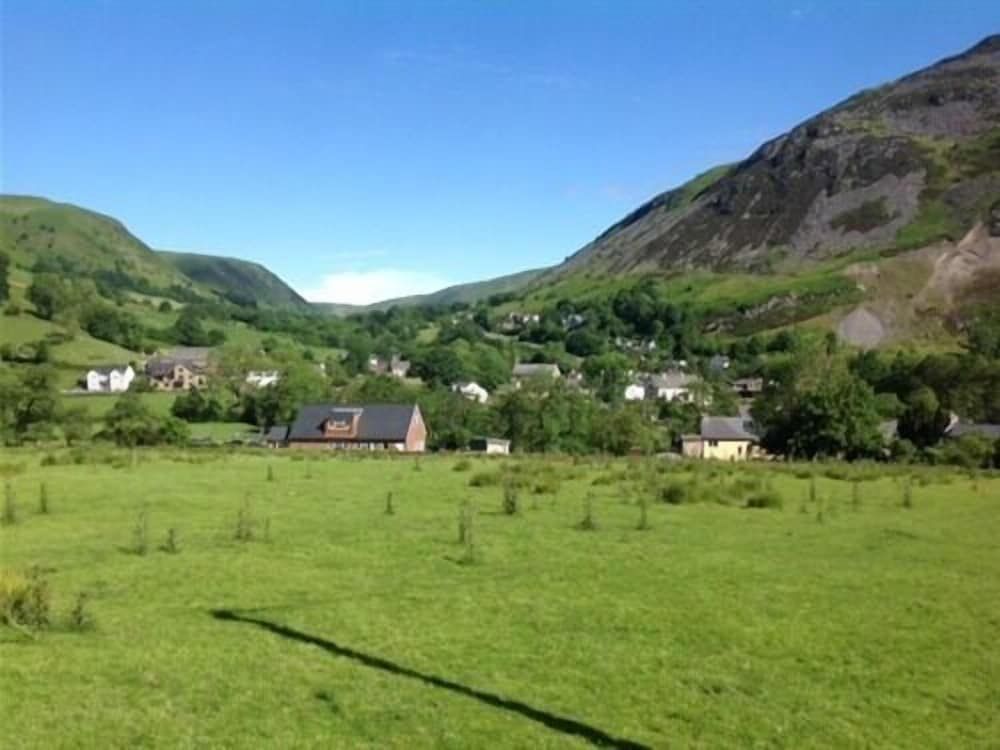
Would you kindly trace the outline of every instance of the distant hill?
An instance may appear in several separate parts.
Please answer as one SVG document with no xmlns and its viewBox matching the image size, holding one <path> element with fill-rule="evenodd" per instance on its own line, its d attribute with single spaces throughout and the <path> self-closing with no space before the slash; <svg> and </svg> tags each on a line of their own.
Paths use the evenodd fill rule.
<svg viewBox="0 0 1000 750">
<path fill-rule="evenodd" d="M 777 264 L 829 258 L 850 251 L 868 249 L 898 251 L 924 247 L 938 241 L 960 241 L 1000 200 L 1000 35 L 994 35 L 966 51 L 892 83 L 861 92 L 759 147 L 749 158 L 733 166 L 713 169 L 682 187 L 657 196 L 597 237 L 548 276 L 557 276 L 580 271 L 599 275 L 704 269 L 765 271 Z"/>
<path fill-rule="evenodd" d="M 56 202 L 40 197 L 1 195 L 0 200 L 0 248 L 10 254 L 15 264 L 26 270 L 44 271 L 104 281 L 116 287 L 186 301 L 222 297 L 235 302 L 254 302 L 264 305 L 306 308 L 308 303 L 279 278 L 263 266 L 249 261 L 188 253 L 155 251 L 134 235 L 118 220 L 74 205 Z"/>
<path fill-rule="evenodd" d="M 176 294 L 207 296 L 206 292 L 135 236 L 120 222 L 110 217 L 69 204 L 55 202 L 39 197 L 4 195 L 0 197 L 0 247 L 11 256 L 16 264 L 26 269 L 46 270 L 67 275 L 102 278 L 139 291 L 164 292 L 173 289 Z"/>
<path fill-rule="evenodd" d="M 255 302 L 261 305 L 307 307 L 309 303 L 276 275 L 260 264 L 239 259 L 200 254 L 168 251 L 158 251 L 159 255 L 185 276 L 231 301 L 238 303 Z"/>
<path fill-rule="evenodd" d="M 548 269 L 531 269 L 482 281 L 451 286 L 432 293 L 390 299 L 367 305 L 350 305 L 334 303 L 314 303 L 314 307 L 335 314 L 342 315 L 388 309 L 395 306 L 446 306 L 456 303 L 473 303 L 498 294 L 518 292 L 526 287 L 542 275 Z"/>
</svg>

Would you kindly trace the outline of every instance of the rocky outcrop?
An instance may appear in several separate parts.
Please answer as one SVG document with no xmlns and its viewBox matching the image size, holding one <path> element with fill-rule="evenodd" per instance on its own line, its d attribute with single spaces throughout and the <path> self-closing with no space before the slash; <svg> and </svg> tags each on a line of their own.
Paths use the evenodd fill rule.
<svg viewBox="0 0 1000 750">
<path fill-rule="evenodd" d="M 902 242 L 943 239 L 954 229 L 956 241 L 975 221 L 985 219 L 992 199 L 1000 199 L 1000 35 L 990 37 L 966 52 L 892 83 L 857 95 L 768 142 L 741 163 L 652 199 L 571 257 L 556 272 L 591 270 L 607 273 L 682 269 L 691 267 L 756 269 L 767 266 L 776 255 L 786 258 L 819 258 L 858 248 L 890 249 Z M 993 211 L 990 226 L 998 224 Z"/>
</svg>

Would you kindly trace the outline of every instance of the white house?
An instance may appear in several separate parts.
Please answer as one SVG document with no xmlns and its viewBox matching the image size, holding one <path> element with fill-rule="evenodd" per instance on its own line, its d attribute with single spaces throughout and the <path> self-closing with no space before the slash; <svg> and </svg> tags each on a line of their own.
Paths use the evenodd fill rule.
<svg viewBox="0 0 1000 750">
<path fill-rule="evenodd" d="M 135 376 L 133 368 L 129 365 L 119 366 L 96 367 L 88 371 L 86 375 L 86 391 L 91 392 L 123 392 L 128 390 Z"/>
<path fill-rule="evenodd" d="M 650 378 L 647 393 L 650 397 L 654 396 L 658 399 L 670 401 L 691 401 L 690 388 L 701 380 L 697 376 L 681 372 L 667 372 L 660 375 L 655 375 Z"/>
<path fill-rule="evenodd" d="M 478 437 L 471 440 L 469 444 L 469 449 L 474 452 L 478 452 L 488 454 L 494 454 L 505 455 L 510 453 L 510 441 L 505 439 L 486 437 Z"/>
<path fill-rule="evenodd" d="M 514 365 L 512 376 L 515 386 L 519 387 L 524 382 L 534 380 L 543 380 L 547 379 L 554 380 L 560 378 L 562 374 L 557 364 L 543 363 L 519 363 Z"/>
<path fill-rule="evenodd" d="M 486 389 L 474 382 L 467 382 L 463 383 L 457 383 L 452 385 L 452 390 L 460 394 L 470 400 L 483 404 L 487 403 L 489 397 L 489 393 Z"/>
<path fill-rule="evenodd" d="M 279 371 L 249 371 L 245 379 L 246 383 L 257 388 L 262 388 L 271 386 L 277 383 L 280 378 Z"/>
<path fill-rule="evenodd" d="M 626 401 L 640 401 L 646 399 L 646 387 L 641 383 L 635 382 L 626 386 L 624 393 L 624 397 Z"/>
</svg>

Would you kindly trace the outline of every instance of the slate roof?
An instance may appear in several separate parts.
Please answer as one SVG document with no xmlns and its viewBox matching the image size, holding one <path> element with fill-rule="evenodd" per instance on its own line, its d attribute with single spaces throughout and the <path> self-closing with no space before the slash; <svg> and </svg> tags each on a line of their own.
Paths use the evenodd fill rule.
<svg viewBox="0 0 1000 750">
<path fill-rule="evenodd" d="M 164 377 L 172 374 L 175 367 L 182 366 L 190 370 L 195 369 L 194 362 L 190 360 L 180 360 L 168 358 L 161 358 L 157 357 L 152 359 L 147 362 L 146 369 L 147 374 L 153 377 Z"/>
<path fill-rule="evenodd" d="M 701 419 L 700 435 L 703 439 L 716 440 L 745 440 L 757 442 L 758 438 L 750 430 L 749 422 L 740 417 L 726 417 L 706 416 Z"/>
<path fill-rule="evenodd" d="M 654 375 L 649 378 L 649 384 L 658 389 L 672 389 L 685 388 L 701 380 L 698 376 L 687 373 L 679 372 L 668 372 L 658 375 Z"/>
<path fill-rule="evenodd" d="M 289 431 L 289 425 L 274 425 L 269 429 L 264 438 L 266 442 L 273 443 L 280 443 L 286 441 Z"/>
<path fill-rule="evenodd" d="M 958 422 L 949 429 L 947 433 L 947 437 L 958 438 L 968 435 L 975 435 L 991 439 L 1000 439 L 1000 424 L 982 423 L 968 423 Z"/>
<path fill-rule="evenodd" d="M 561 374 L 558 365 L 545 363 L 519 363 L 514 366 L 513 371 L 514 377 L 531 377 L 544 375 L 551 376 L 557 376 Z"/>
<path fill-rule="evenodd" d="M 404 442 L 413 416 L 419 410 L 416 405 L 381 404 L 359 405 L 341 405 L 328 403 L 307 405 L 300 409 L 288 432 L 288 441 L 303 441 L 318 440 L 332 442 Z M 344 413 L 355 410 L 361 410 L 356 436 L 349 438 L 331 438 L 324 436 L 323 425 L 328 418 L 335 416 L 342 418 Z"/>
<path fill-rule="evenodd" d="M 128 363 L 124 365 L 110 365 L 94 366 L 89 368 L 88 372 L 95 372 L 102 375 L 109 375 L 115 371 L 122 373 L 124 373 L 129 367 Z"/>
</svg>

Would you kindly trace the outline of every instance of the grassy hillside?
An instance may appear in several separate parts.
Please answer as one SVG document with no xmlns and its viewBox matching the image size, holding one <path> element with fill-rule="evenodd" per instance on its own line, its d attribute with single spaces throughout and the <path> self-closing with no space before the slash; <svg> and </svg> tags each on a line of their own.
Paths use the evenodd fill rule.
<svg viewBox="0 0 1000 750">
<path fill-rule="evenodd" d="M 403 307 L 426 306 L 446 306 L 456 303 L 472 303 L 487 299 L 494 295 L 519 292 L 543 275 L 547 269 L 528 269 L 527 270 L 483 281 L 452 286 L 432 293 L 391 299 L 368 305 L 345 305 L 334 303 L 314 303 L 315 308 L 340 315 L 386 310 L 395 306 Z"/>
<path fill-rule="evenodd" d="M 260 264 L 239 259 L 183 252 L 158 251 L 158 255 L 187 277 L 216 292 L 224 298 L 239 304 L 253 302 L 261 305 L 307 307 L 308 303 L 296 292 L 277 276 Z"/>
<path fill-rule="evenodd" d="M 0 195 L 0 247 L 11 256 L 15 264 L 25 269 L 39 268 L 77 277 L 95 277 L 114 278 L 123 286 L 129 286 L 137 290 L 170 290 L 205 295 L 204 291 L 127 230 L 125 226 L 115 219 L 72 205 L 35 197 Z"/>
<path fill-rule="evenodd" d="M 7 749 L 65 745 L 68 725 L 79 746 L 517 748 L 634 747 L 991 747 L 996 740 L 996 622 L 1000 620 L 997 479 L 915 469 L 911 509 L 901 507 L 901 485 L 886 467 L 860 472 L 855 486 L 845 467 L 658 467 L 662 481 L 696 488 L 704 503 L 648 505 L 648 529 L 639 532 L 641 480 L 655 468 L 632 461 L 581 463 L 562 459 L 458 462 L 449 458 L 408 459 L 140 451 L 134 469 L 128 451 L 82 454 L 88 465 L 39 467 L 39 452 L 10 451 L 1 460 L 20 508 L 20 523 L 0 528 L 0 566 L 11 570 L 39 566 L 49 580 L 55 624 L 35 639 L 0 626 L 0 714 Z M 470 476 L 494 476 L 504 467 L 548 494 L 522 493 L 519 516 L 503 515 L 500 486 L 471 487 Z M 473 564 L 457 540 L 458 507 L 466 498 L 475 506 Z M 760 482 L 785 502 L 783 509 L 747 510 L 743 498 Z M 96 626 L 82 633 L 68 629 L 69 613 L 81 591 Z M 139 512 L 147 512 L 147 555 L 133 554 Z M 579 529 L 586 495 L 590 495 L 596 530 Z M 36 513 L 39 483 L 46 482 L 51 512 Z M 160 551 L 170 528 L 176 529 L 177 554 Z M 241 511 L 252 541 L 234 540 Z M 809 502 L 809 475 L 817 470 L 816 497 Z M 387 492 L 393 492 L 395 514 L 384 513 Z"/>
</svg>

